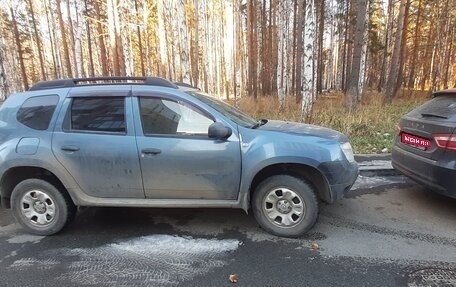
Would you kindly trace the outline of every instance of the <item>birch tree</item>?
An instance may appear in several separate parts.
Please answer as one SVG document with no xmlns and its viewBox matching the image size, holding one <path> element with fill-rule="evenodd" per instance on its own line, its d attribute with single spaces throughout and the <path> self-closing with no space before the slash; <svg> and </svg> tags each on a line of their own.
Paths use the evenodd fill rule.
<svg viewBox="0 0 456 287">
<path fill-rule="evenodd" d="M 4 52 L 6 50 L 3 37 L 0 36 L 0 100 L 5 100 L 9 93 L 6 71 L 4 65 L 5 61 L 5 57 Z"/>
<path fill-rule="evenodd" d="M 306 0 L 305 5 L 305 17 L 303 33 L 304 47 L 302 62 L 302 66 L 303 70 L 302 75 L 302 89 L 301 116 L 301 121 L 308 121 L 311 115 L 312 107 L 316 92 L 315 87 L 315 54 L 316 56 L 315 41 L 316 36 L 315 9 L 314 0 Z"/>
<path fill-rule="evenodd" d="M 286 12 L 285 5 L 286 1 L 280 1 L 278 5 L 278 19 L 277 23 L 278 39 L 278 45 L 277 52 L 278 56 L 277 77 L 277 87 L 278 99 L 282 108 L 285 98 L 285 93 L 286 89 L 285 88 L 287 81 L 287 74 L 285 71 L 285 67 L 287 55 L 286 38 L 287 36 L 285 27 L 286 23 Z"/>
</svg>

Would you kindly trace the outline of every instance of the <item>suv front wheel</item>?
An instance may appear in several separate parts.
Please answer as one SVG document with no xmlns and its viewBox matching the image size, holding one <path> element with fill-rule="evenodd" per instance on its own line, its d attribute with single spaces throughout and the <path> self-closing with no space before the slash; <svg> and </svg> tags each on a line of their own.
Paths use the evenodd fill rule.
<svg viewBox="0 0 456 287">
<path fill-rule="evenodd" d="M 302 179 L 288 175 L 276 175 L 268 178 L 261 182 L 255 190 L 253 196 L 253 210 L 255 218 L 262 228 L 271 233 L 279 236 L 290 237 L 297 237 L 302 235 L 311 229 L 315 223 L 318 215 L 318 202 L 314 187 Z"/>
<path fill-rule="evenodd" d="M 60 231 L 68 222 L 72 220 L 77 209 L 65 191 L 60 191 L 54 186 L 48 182 L 40 179 L 33 178 L 25 180 L 16 185 L 12 193 L 11 200 L 13 213 L 18 222 L 28 231 L 34 234 L 41 235 L 51 235 Z"/>
</svg>

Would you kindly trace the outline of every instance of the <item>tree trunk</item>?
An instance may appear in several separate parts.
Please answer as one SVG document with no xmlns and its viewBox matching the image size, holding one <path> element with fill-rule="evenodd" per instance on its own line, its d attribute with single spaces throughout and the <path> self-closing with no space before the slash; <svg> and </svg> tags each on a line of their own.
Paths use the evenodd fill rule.
<svg viewBox="0 0 456 287">
<path fill-rule="evenodd" d="M 49 14 L 50 10 L 50 8 L 48 4 L 48 0 L 45 0 L 44 2 L 43 0 L 45 12 L 46 13 L 47 29 L 49 35 L 51 50 L 53 66 L 54 77 L 55 79 L 59 78 L 61 68 L 58 62 L 57 55 L 57 51 L 55 47 L 55 41 L 56 43 L 55 35 L 55 31 L 53 23 L 55 22 L 51 22 Z"/>
<path fill-rule="evenodd" d="M 4 41 L 3 37 L 0 37 L 0 100 L 2 101 L 6 99 L 9 93 L 9 88 L 7 78 L 6 71 L 4 67 L 5 58 L 4 54 L 5 48 Z"/>
<path fill-rule="evenodd" d="M 41 80 L 46 80 L 45 64 L 43 58 L 43 51 L 42 46 L 41 39 L 39 36 L 35 18 L 35 13 L 34 9 L 33 0 L 29 0 L 28 3 L 30 10 L 31 14 L 31 18 L 34 31 L 35 40 L 37 45 L 39 62 L 40 62 Z"/>
<path fill-rule="evenodd" d="M 95 73 L 93 57 L 92 41 L 90 25 L 89 20 L 87 19 L 89 16 L 88 4 L 88 0 L 84 0 L 85 8 L 86 23 L 87 39 L 87 44 L 89 59 L 89 75 L 90 77 L 94 77 Z"/>
<path fill-rule="evenodd" d="M 191 84 L 190 77 L 189 49 L 188 50 L 189 44 L 188 39 L 187 26 L 185 6 L 185 0 L 179 0 L 178 5 L 176 5 L 176 15 L 178 19 L 178 28 L 179 34 L 178 32 L 180 43 L 180 51 L 181 73 L 183 83 Z"/>
<path fill-rule="evenodd" d="M 108 66 L 108 62 L 106 46 L 104 36 L 104 31 L 102 23 L 102 18 L 101 13 L 99 7 L 98 0 L 94 0 L 96 1 L 93 1 L 94 7 L 97 17 L 97 34 L 99 46 L 100 55 L 100 59 L 99 61 L 101 65 L 102 69 L 103 76 L 108 76 L 110 75 Z"/>
<path fill-rule="evenodd" d="M 297 0 L 297 9 L 295 12 L 297 15 L 296 39 L 296 66 L 295 85 L 294 83 L 295 88 L 296 104 L 300 103 L 302 100 L 302 60 L 304 47 L 303 40 L 303 29 L 304 25 L 305 5 L 305 0 Z"/>
<path fill-rule="evenodd" d="M 64 51 L 65 63 L 66 69 L 66 73 L 69 78 L 73 77 L 71 64 L 68 46 L 67 42 L 67 38 L 65 26 L 63 19 L 61 7 L 61 0 L 57 0 L 56 4 L 58 17 L 60 28 L 62 38 L 62 42 Z"/>
<path fill-rule="evenodd" d="M 352 112 L 357 106 L 360 93 L 360 84 L 359 82 L 363 80 L 361 77 L 361 65 L 363 58 L 363 47 L 366 43 L 365 42 L 366 18 L 368 10 L 368 0 L 359 0 L 358 3 L 356 21 L 356 29 L 354 37 L 354 41 L 353 54 L 351 62 L 352 64 L 349 75 L 347 83 L 346 101 L 347 111 Z"/>
<path fill-rule="evenodd" d="M 324 34 L 325 12 L 325 1 L 317 1 L 316 4 L 318 12 L 318 28 L 317 51 L 317 58 L 316 60 L 317 64 L 316 87 L 316 95 L 321 94 L 323 87 L 324 66 L 323 65 L 323 38 Z"/>
<path fill-rule="evenodd" d="M 286 57 L 286 49 L 285 43 L 286 39 L 285 20 L 286 14 L 285 7 L 285 1 L 279 1 L 278 6 L 278 19 L 277 23 L 278 43 L 277 53 L 278 57 L 277 76 L 277 87 L 278 99 L 282 108 L 285 97 L 285 89 L 286 81 L 284 77 L 286 73 L 285 71 Z"/>
<path fill-rule="evenodd" d="M 125 65 L 125 60 L 123 50 L 123 43 L 121 35 L 120 24 L 118 9 L 118 0 L 107 0 L 107 8 L 108 22 L 109 38 L 111 55 L 113 66 L 113 71 L 115 75 L 120 76 L 125 76 L 126 72 Z"/>
<path fill-rule="evenodd" d="M 416 67 L 419 50 L 418 47 L 418 43 L 420 35 L 419 34 L 419 29 L 421 25 L 422 2 L 422 1 L 423 0 L 419 0 L 418 4 L 417 13 L 415 24 L 414 35 L 413 45 L 413 49 L 411 53 L 412 57 L 410 67 L 410 71 L 407 86 L 410 89 L 415 87 L 416 79 Z"/>
<path fill-rule="evenodd" d="M 70 0 L 66 0 L 66 5 L 68 21 L 68 25 L 70 37 L 70 41 L 72 52 L 74 67 L 74 76 L 76 77 L 80 77 L 80 73 L 79 68 L 80 67 L 77 55 L 78 45 L 77 40 L 74 33 L 73 21 L 71 17 Z M 78 13 L 76 9 L 76 16 L 77 14 Z"/>
<path fill-rule="evenodd" d="M 141 71 L 141 75 L 144 76 L 146 75 L 144 62 L 144 58 L 143 47 L 142 42 L 141 29 L 139 25 L 137 25 L 137 29 L 136 29 L 138 40 L 139 56 Z M 134 0 L 135 9 L 137 20 L 139 20 L 139 11 L 137 1 L 138 0 Z"/>
<path fill-rule="evenodd" d="M 397 22 L 398 22 L 393 52 L 390 67 L 390 71 L 388 77 L 385 95 L 385 101 L 390 103 L 395 96 L 400 86 L 400 82 L 402 71 L 401 72 L 402 50 L 403 46 L 402 45 L 406 8 L 408 0 L 401 0 L 400 5 L 400 9 Z"/>
<path fill-rule="evenodd" d="M 20 66 L 21 74 L 23 85 L 24 90 L 28 90 L 29 86 L 24 61 L 22 45 L 22 41 L 21 41 L 19 33 L 15 14 L 13 8 L 10 9 L 12 20 L 14 37 L 16 45 L 16 49 L 19 62 Z"/>
<path fill-rule="evenodd" d="M 315 47 L 316 25 L 315 20 L 316 16 L 314 0 L 306 0 L 305 5 L 305 18 L 303 34 L 304 50 L 302 60 L 302 66 L 303 70 L 302 77 L 302 91 L 301 114 L 301 120 L 308 122 L 311 117 L 313 102 L 316 96 L 315 85 L 315 63 L 316 51 Z"/>
</svg>

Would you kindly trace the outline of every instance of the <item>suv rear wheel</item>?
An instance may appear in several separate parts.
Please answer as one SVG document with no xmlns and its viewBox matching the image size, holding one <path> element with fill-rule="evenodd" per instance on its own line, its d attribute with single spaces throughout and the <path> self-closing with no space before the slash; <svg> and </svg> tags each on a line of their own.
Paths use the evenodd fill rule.
<svg viewBox="0 0 456 287">
<path fill-rule="evenodd" d="M 253 210 L 255 218 L 262 228 L 271 233 L 279 236 L 290 237 L 297 237 L 302 235 L 311 229 L 315 223 L 318 216 L 318 202 L 315 191 L 312 185 L 301 179 L 288 175 L 276 175 L 266 179 L 258 185 L 253 195 Z"/>
<path fill-rule="evenodd" d="M 66 224 L 72 220 L 77 209 L 65 191 L 60 191 L 54 186 L 48 182 L 40 179 L 28 179 L 19 183 L 14 189 L 12 193 L 11 200 L 13 213 L 18 222 L 28 231 L 34 234 L 41 235 L 51 235 L 60 231 Z"/>
</svg>

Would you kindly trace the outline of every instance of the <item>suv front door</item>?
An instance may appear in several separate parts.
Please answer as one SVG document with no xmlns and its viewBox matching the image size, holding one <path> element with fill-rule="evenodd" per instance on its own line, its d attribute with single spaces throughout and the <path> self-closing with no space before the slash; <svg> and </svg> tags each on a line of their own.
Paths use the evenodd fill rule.
<svg viewBox="0 0 456 287">
<path fill-rule="evenodd" d="M 94 87 L 79 88 L 67 97 L 56 125 L 52 143 L 53 152 L 57 159 L 68 171 L 74 178 L 84 192 L 91 196 L 106 198 L 144 198 L 144 193 L 133 125 L 130 91 L 132 86 L 117 86 L 111 90 L 104 87 Z"/>
<path fill-rule="evenodd" d="M 135 115 L 135 126 L 137 134 L 137 141 L 146 198 L 161 199 L 200 199 L 223 200 L 236 200 L 238 195 L 241 171 L 240 146 L 237 131 L 233 131 L 233 135 L 226 140 L 216 140 L 208 138 L 208 128 L 216 119 L 201 109 L 190 103 L 169 95 L 137 91 L 133 88 L 133 96 Z"/>
</svg>

